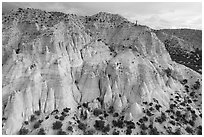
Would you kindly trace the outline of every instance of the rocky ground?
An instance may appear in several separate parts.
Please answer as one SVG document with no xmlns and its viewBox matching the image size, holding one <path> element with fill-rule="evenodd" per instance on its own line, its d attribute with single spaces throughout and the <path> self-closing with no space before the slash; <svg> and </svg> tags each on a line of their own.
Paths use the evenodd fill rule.
<svg viewBox="0 0 204 137">
<path fill-rule="evenodd" d="M 146 26 L 136 25 L 119 15 L 101 12 L 92 16 L 79 16 L 72 14 L 66 14 L 58 12 L 48 12 L 35 9 L 19 9 L 2 16 L 2 132 L 3 134 L 38 135 L 52 134 L 59 135 L 77 135 L 81 134 L 90 135 L 128 135 L 132 134 L 137 135 L 156 135 L 160 134 L 167 135 L 178 135 L 182 134 L 187 135 L 202 135 L 202 79 L 201 74 L 202 70 L 200 49 L 197 51 L 187 52 L 178 46 L 183 44 L 175 44 L 171 38 Z M 180 43 L 185 43 L 184 37 L 182 40 L 174 38 Z"/>
</svg>

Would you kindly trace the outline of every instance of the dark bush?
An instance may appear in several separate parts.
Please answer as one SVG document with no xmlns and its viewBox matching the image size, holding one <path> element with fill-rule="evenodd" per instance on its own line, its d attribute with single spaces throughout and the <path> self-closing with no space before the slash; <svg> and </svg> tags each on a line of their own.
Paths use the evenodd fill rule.
<svg viewBox="0 0 204 137">
<path fill-rule="evenodd" d="M 52 111 L 51 114 L 52 115 L 59 113 L 59 110 L 56 109 Z"/>
<path fill-rule="evenodd" d="M 84 133 L 86 135 L 92 135 L 96 132 L 93 130 L 89 130 Z"/>
<path fill-rule="evenodd" d="M 57 115 L 56 114 L 55 119 L 59 119 L 59 116 Z"/>
<path fill-rule="evenodd" d="M 115 135 L 119 135 L 119 131 L 114 130 L 112 134 Z"/>
<path fill-rule="evenodd" d="M 62 125 L 61 121 L 57 121 L 53 123 L 53 128 L 54 130 L 59 129 L 63 126 Z"/>
<path fill-rule="evenodd" d="M 113 117 L 118 117 L 119 115 L 117 112 L 113 114 Z"/>
<path fill-rule="evenodd" d="M 38 135 L 45 135 L 46 134 L 44 129 L 42 128 L 41 127 L 38 133 Z"/>
<path fill-rule="evenodd" d="M 156 127 L 155 127 L 151 129 L 150 130 L 149 134 L 152 135 L 159 135 L 159 133 Z"/>
<path fill-rule="evenodd" d="M 126 133 L 126 135 L 131 135 L 132 131 L 130 128 L 127 128 Z"/>
<path fill-rule="evenodd" d="M 108 110 L 108 113 L 112 114 L 114 111 L 114 110 L 113 106 L 110 106 Z"/>
<path fill-rule="evenodd" d="M 39 127 L 41 124 L 42 123 L 36 122 L 33 127 L 35 129 L 39 128 Z"/>
<path fill-rule="evenodd" d="M 78 128 L 84 131 L 86 128 L 86 124 L 85 124 L 81 122 L 78 123 Z"/>
<path fill-rule="evenodd" d="M 140 126 L 141 129 L 144 130 L 148 129 L 144 123 L 143 122 Z"/>
<path fill-rule="evenodd" d="M 73 127 L 72 126 L 68 126 L 67 130 L 73 132 Z"/>
<path fill-rule="evenodd" d="M 60 130 L 56 133 L 59 135 L 66 135 L 66 133 L 67 132 Z"/>
<path fill-rule="evenodd" d="M 197 90 L 200 88 L 200 83 L 198 79 L 193 86 L 194 89 Z"/>
<path fill-rule="evenodd" d="M 147 132 L 143 130 L 141 130 L 140 133 L 142 135 L 147 135 Z"/>
<path fill-rule="evenodd" d="M 24 121 L 24 124 L 27 125 L 29 124 L 28 121 Z"/>
<path fill-rule="evenodd" d="M 6 118 L 4 117 L 2 117 L 2 121 L 6 120 Z"/>
<path fill-rule="evenodd" d="M 108 124 L 103 128 L 102 132 L 106 133 L 110 131 L 110 125 Z"/>
<path fill-rule="evenodd" d="M 181 84 L 185 85 L 188 81 L 189 80 L 186 79 L 182 80 Z"/>
<path fill-rule="evenodd" d="M 36 119 L 35 115 L 31 115 L 30 121 L 32 122 L 36 120 Z"/>
<path fill-rule="evenodd" d="M 201 125 L 197 127 L 198 131 L 197 129 L 197 135 L 202 135 L 202 126 Z"/>
<path fill-rule="evenodd" d="M 96 120 L 94 126 L 96 130 L 102 131 L 104 127 L 105 122 L 101 120 Z"/>
<path fill-rule="evenodd" d="M 38 116 L 39 116 L 41 112 L 39 111 L 35 111 L 34 113 Z"/>
<path fill-rule="evenodd" d="M 168 68 L 163 71 L 166 73 L 167 77 L 170 77 L 172 73 L 172 70 L 169 68 Z"/>
<path fill-rule="evenodd" d="M 63 109 L 63 111 L 68 113 L 70 109 L 71 108 L 67 108 L 67 107 Z"/>
<path fill-rule="evenodd" d="M 44 121 L 42 120 L 38 120 L 39 123 L 42 123 Z"/>
<path fill-rule="evenodd" d="M 86 108 L 88 108 L 88 101 L 87 103 L 83 103 L 82 106 Z"/>
<path fill-rule="evenodd" d="M 19 135 L 24 135 L 28 134 L 29 130 L 25 128 L 21 128 L 19 131 Z"/>
<path fill-rule="evenodd" d="M 134 129 L 135 129 L 135 123 L 132 121 L 124 121 L 124 123 L 126 123 L 127 128 Z M 143 119 L 144 119 L 144 118 L 143 117 Z"/>
<path fill-rule="evenodd" d="M 117 121 L 115 120 L 112 121 L 112 123 L 114 127 L 123 128 L 124 124 L 124 122 L 122 120 L 118 119 Z"/>
<path fill-rule="evenodd" d="M 193 132 L 193 129 L 191 127 L 187 126 L 185 130 L 190 134 L 194 133 Z"/>
<path fill-rule="evenodd" d="M 98 116 L 104 112 L 100 109 L 96 109 L 98 108 L 94 109 L 93 114 L 96 116 Z"/>
<path fill-rule="evenodd" d="M 62 122 L 64 120 L 64 116 L 60 116 L 59 118 Z"/>
<path fill-rule="evenodd" d="M 18 53 L 19 55 L 20 50 L 21 49 L 17 49 L 15 50 L 17 55 Z"/>
<path fill-rule="evenodd" d="M 44 118 L 47 119 L 50 117 L 48 116 L 46 117 Z"/>
<path fill-rule="evenodd" d="M 181 131 L 180 128 L 176 128 L 178 129 L 175 129 L 174 135 L 181 135 Z"/>
<path fill-rule="evenodd" d="M 64 112 L 62 112 L 61 115 L 65 117 L 68 115 Z"/>
</svg>

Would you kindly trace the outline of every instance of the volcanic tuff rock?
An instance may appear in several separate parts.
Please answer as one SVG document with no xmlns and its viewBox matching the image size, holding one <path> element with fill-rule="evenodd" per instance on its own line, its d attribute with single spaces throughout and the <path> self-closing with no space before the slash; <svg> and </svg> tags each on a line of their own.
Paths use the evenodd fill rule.
<svg viewBox="0 0 204 137">
<path fill-rule="evenodd" d="M 2 78 L 2 92 L 3 134 L 200 134 L 202 130 L 202 106 L 201 75 L 189 68 L 185 66 L 172 61 L 170 56 L 164 45 L 151 28 L 134 24 L 119 15 L 117 15 L 101 12 L 93 16 L 79 17 L 73 14 L 66 14 L 58 12 L 49 12 L 33 9 L 19 9 L 3 16 L 2 47 L 2 66 L 3 71 Z"/>
</svg>

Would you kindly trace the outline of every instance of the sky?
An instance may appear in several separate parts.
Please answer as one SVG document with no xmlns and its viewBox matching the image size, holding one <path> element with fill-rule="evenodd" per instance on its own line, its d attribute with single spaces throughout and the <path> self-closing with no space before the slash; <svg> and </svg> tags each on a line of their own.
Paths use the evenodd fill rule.
<svg viewBox="0 0 204 137">
<path fill-rule="evenodd" d="M 73 13 L 79 15 L 86 16 L 93 15 L 101 11 L 115 14 L 119 14 L 126 18 L 132 22 L 138 21 L 138 24 L 146 25 L 154 29 L 160 29 L 167 28 L 165 29 L 185 28 L 198 29 L 202 29 L 202 2 L 54 2 L 20 2 L 22 3 L 16 2 L 2 2 L 2 9 L 3 13 L 20 7 L 23 8 L 35 8 L 44 10 L 49 11 L 58 11 L 66 13 Z"/>
</svg>

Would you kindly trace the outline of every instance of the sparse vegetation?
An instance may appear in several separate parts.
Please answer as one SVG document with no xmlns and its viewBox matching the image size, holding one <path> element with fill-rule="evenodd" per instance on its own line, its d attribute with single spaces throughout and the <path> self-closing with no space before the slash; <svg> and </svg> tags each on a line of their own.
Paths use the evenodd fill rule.
<svg viewBox="0 0 204 137">
<path fill-rule="evenodd" d="M 25 128 L 21 128 L 19 132 L 19 135 L 27 135 L 29 131 L 29 130 Z"/>
<path fill-rule="evenodd" d="M 98 108 L 94 109 L 93 114 L 96 116 L 98 116 L 102 114 L 104 112 L 100 109 L 96 109 Z"/>
<path fill-rule="evenodd" d="M 36 122 L 33 127 L 35 128 L 33 129 L 36 129 L 40 127 L 41 123 L 40 122 Z"/>
<path fill-rule="evenodd" d="M 36 119 L 35 115 L 31 115 L 30 121 L 32 122 L 36 120 Z"/>
<path fill-rule="evenodd" d="M 57 121 L 53 123 L 53 128 L 54 130 L 61 129 L 62 126 L 62 122 L 61 121 Z"/>
<path fill-rule="evenodd" d="M 168 68 L 163 71 L 166 73 L 167 77 L 170 77 L 172 73 L 172 70 L 169 68 Z"/>
<path fill-rule="evenodd" d="M 94 126 L 96 130 L 98 130 L 102 131 L 104 128 L 104 126 L 105 122 L 101 120 L 96 120 Z"/>
<path fill-rule="evenodd" d="M 198 79 L 193 86 L 193 89 L 198 90 L 200 87 L 200 83 Z"/>
<path fill-rule="evenodd" d="M 40 128 L 39 133 L 38 131 L 38 135 L 46 135 L 44 128 Z"/>
<path fill-rule="evenodd" d="M 84 131 L 85 131 L 86 127 L 86 124 L 85 124 L 81 122 L 78 123 L 78 128 Z"/>
<path fill-rule="evenodd" d="M 73 132 L 73 127 L 72 126 L 68 126 L 67 130 Z"/>
<path fill-rule="evenodd" d="M 41 112 L 39 110 L 37 111 L 33 112 L 38 116 L 39 116 Z"/>
<path fill-rule="evenodd" d="M 57 135 L 66 135 L 66 132 L 65 131 L 59 130 L 57 133 Z"/>
</svg>

